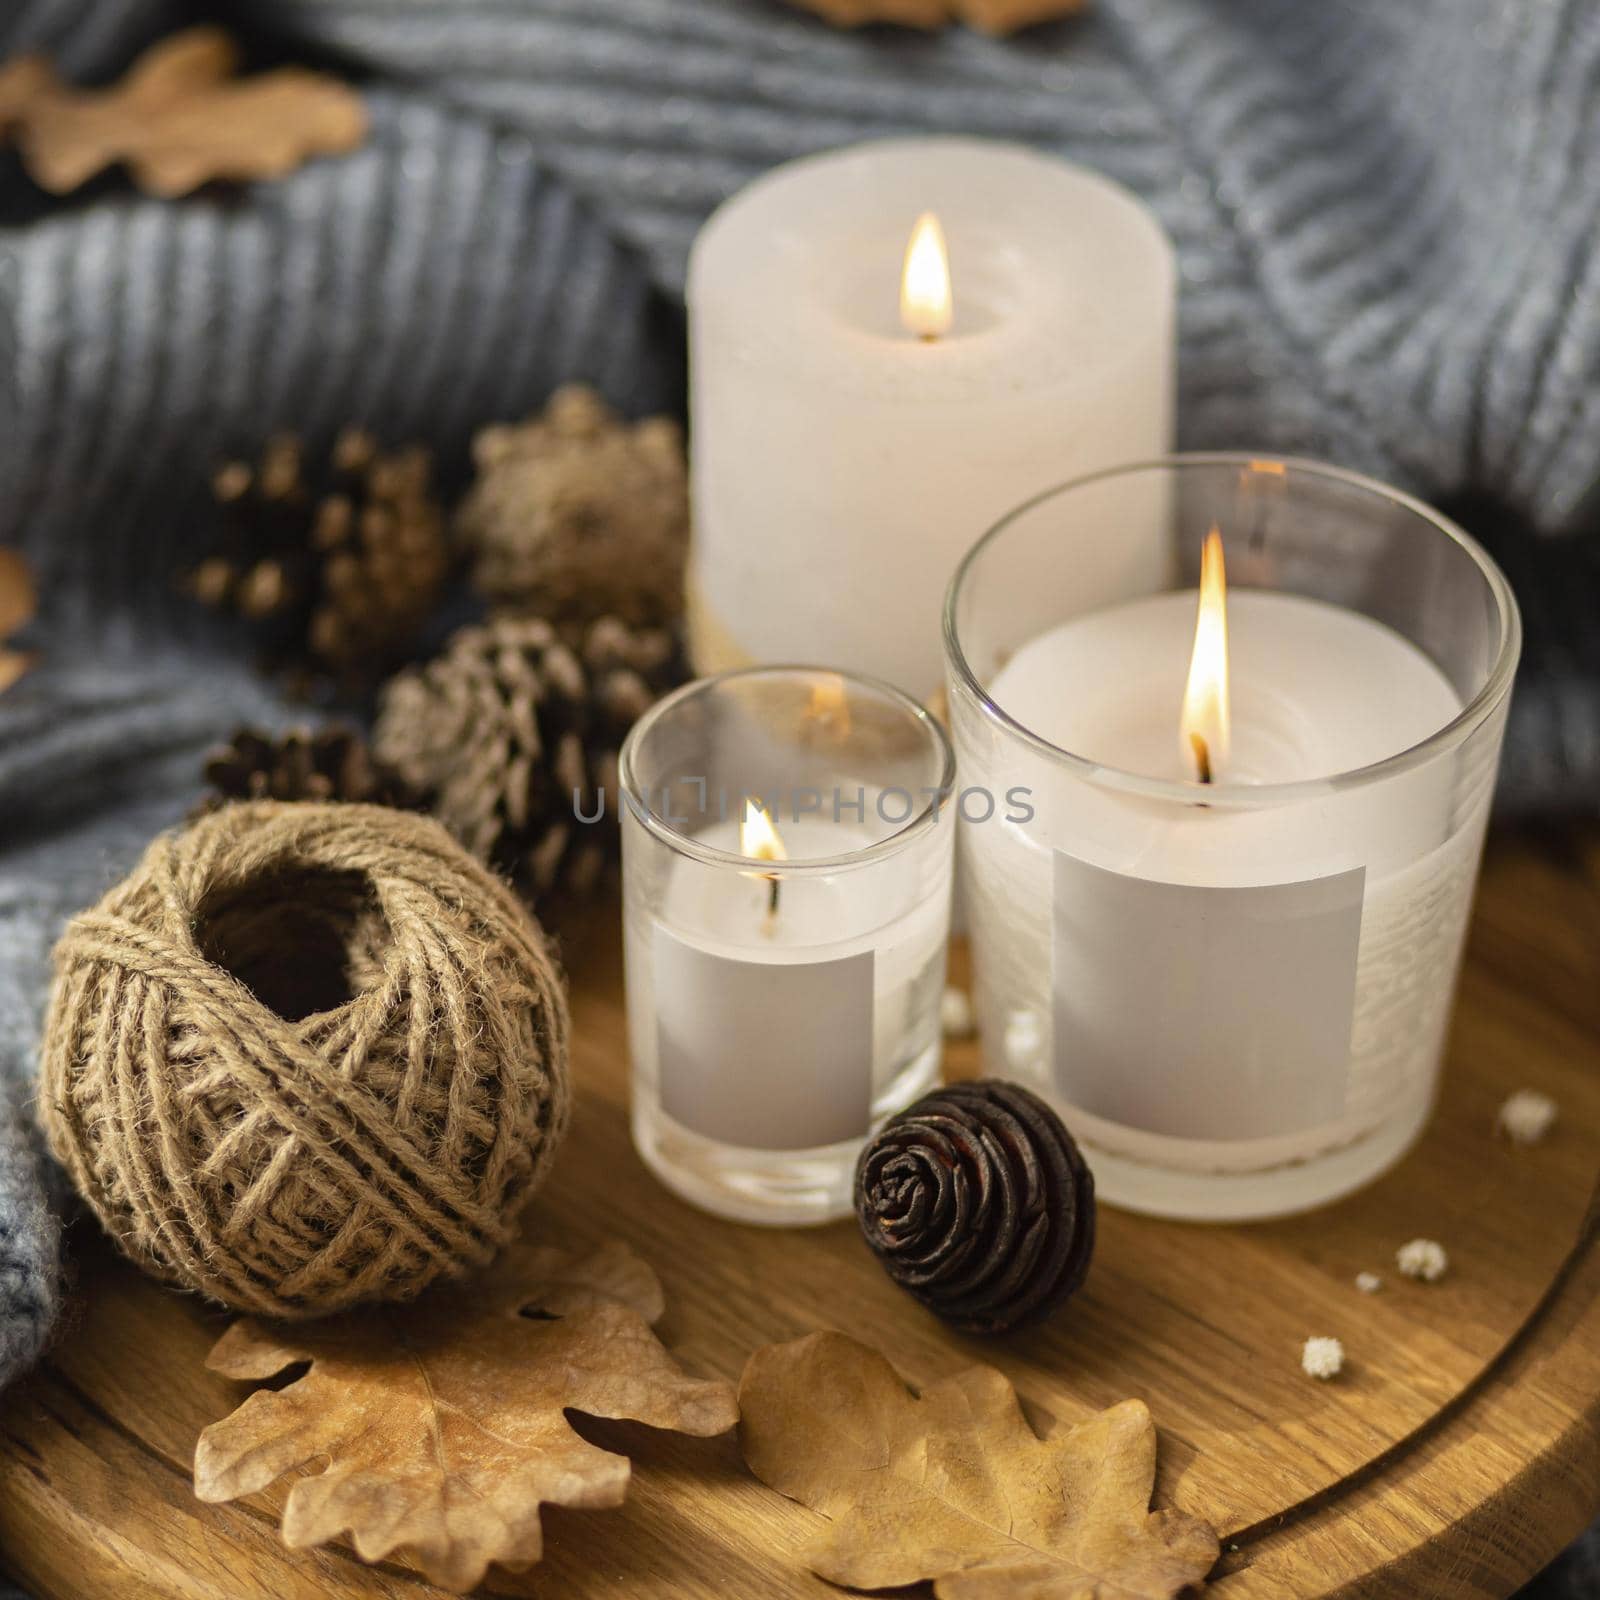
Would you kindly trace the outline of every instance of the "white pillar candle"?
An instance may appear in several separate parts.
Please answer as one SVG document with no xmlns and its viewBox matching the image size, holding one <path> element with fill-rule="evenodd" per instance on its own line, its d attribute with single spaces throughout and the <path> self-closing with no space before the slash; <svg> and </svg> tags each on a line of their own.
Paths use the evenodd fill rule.
<svg viewBox="0 0 1600 1600">
<path fill-rule="evenodd" d="M 1115 1204 L 1196 1219 L 1270 1215 L 1323 1201 L 1377 1174 L 1414 1140 L 1430 1109 L 1486 815 L 1517 633 L 1509 592 L 1480 551 L 1411 515 L 1411 502 L 1378 500 L 1371 538 L 1338 539 L 1341 522 L 1382 491 L 1355 478 L 1295 466 L 1256 547 L 1242 532 L 1233 553 L 1256 580 L 1314 572 L 1304 538 L 1280 530 L 1306 496 L 1305 521 L 1328 540 L 1323 570 L 1341 591 L 1373 595 L 1398 626 L 1309 594 L 1235 588 L 1225 608 L 1229 738 L 1210 737 L 1213 781 L 1205 785 L 1183 722 L 1201 633 L 1196 590 L 1158 592 L 1075 615 L 1068 560 L 1036 574 L 1067 616 L 1011 643 L 982 594 L 990 578 L 981 546 L 957 585 L 957 632 L 985 658 L 952 660 L 951 690 L 962 784 L 1029 791 L 1030 817 L 963 826 L 964 885 L 978 966 L 978 997 L 990 1070 L 1029 1081 L 1055 1099 L 1090 1150 L 1100 1193 Z M 1026 565 L 1049 549 L 1052 533 L 1115 511 L 1119 473 L 1039 508 L 1010 529 Z M 1163 497 L 1228 504 L 1244 462 L 1178 458 Z M 1435 660 L 1400 625 L 1437 642 L 1448 660 Z M 999 530 L 987 553 L 1003 563 L 1007 530 Z"/>
<path fill-rule="evenodd" d="M 689 578 L 691 648 L 702 671 L 760 661 L 822 659 L 895 682 L 920 699 L 939 683 L 938 607 L 945 583 L 973 536 L 1022 498 L 1089 469 L 1165 454 L 1172 432 L 1175 270 L 1171 245 L 1153 216 L 1133 195 L 1097 175 L 1020 147 L 972 139 L 887 140 L 799 161 L 770 174 L 727 202 L 704 227 L 691 255 L 689 285 L 694 536 Z M 1108 599 L 1156 572 L 1161 557 L 1153 519 L 1116 528 L 1085 560 L 1080 582 Z M 913 228 L 931 212 L 948 251 L 949 317 L 939 315 L 937 250 L 924 232 L 907 257 Z"/>
</svg>

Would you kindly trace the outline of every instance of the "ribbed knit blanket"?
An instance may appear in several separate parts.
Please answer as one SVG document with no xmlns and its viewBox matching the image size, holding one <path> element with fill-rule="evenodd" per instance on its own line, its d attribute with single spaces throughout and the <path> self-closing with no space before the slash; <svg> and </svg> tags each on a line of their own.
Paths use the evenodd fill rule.
<svg viewBox="0 0 1600 1600">
<path fill-rule="evenodd" d="M 1458 513 L 1508 566 L 1526 612 L 1530 641 L 1508 738 L 1502 810 L 1528 815 L 1600 811 L 1600 8 L 1580 0 L 1096 0 L 1089 15 L 998 42 L 969 32 L 841 34 L 775 0 L 242 0 L 208 10 L 241 30 L 261 57 L 318 60 L 361 85 L 374 122 L 367 147 L 269 184 L 169 203 L 141 197 L 117 175 L 55 202 L 0 157 L 0 543 L 20 543 L 45 584 L 41 669 L 0 699 L 0 1384 L 35 1357 L 57 1310 L 57 1239 L 47 1175 L 25 1112 L 51 944 L 66 915 L 94 899 L 194 799 L 197 753 L 240 720 L 286 718 L 226 630 L 198 621 L 174 594 L 170 575 L 204 540 L 205 481 L 216 460 L 285 425 L 325 443 L 343 422 L 364 421 L 389 440 L 428 439 L 457 476 L 476 426 L 529 412 L 564 377 L 589 378 L 629 410 L 682 404 L 680 292 L 689 240 L 710 207 L 776 161 L 870 135 L 949 130 L 1022 139 L 1094 165 L 1146 195 L 1178 242 L 1181 264 L 1181 443 L 1320 455 L 1409 486 Z M 150 39 L 206 9 L 165 0 L 15 0 L 0 10 L 0 56 L 40 47 L 83 82 L 111 77 Z"/>
</svg>

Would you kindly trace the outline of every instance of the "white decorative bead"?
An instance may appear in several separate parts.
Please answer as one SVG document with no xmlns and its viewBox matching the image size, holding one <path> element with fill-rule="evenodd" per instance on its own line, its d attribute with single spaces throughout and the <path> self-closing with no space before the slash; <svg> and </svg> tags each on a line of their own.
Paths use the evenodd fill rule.
<svg viewBox="0 0 1600 1600">
<path fill-rule="evenodd" d="M 1044 1032 L 1042 1020 L 1035 1011 L 1019 1011 L 1012 1014 L 1006 1025 L 1004 1037 L 1004 1054 L 1010 1070 L 1018 1073 L 1039 1066 L 1044 1052 Z"/>
<path fill-rule="evenodd" d="M 1396 1262 L 1402 1275 L 1428 1282 L 1435 1282 L 1443 1276 L 1448 1266 L 1448 1257 L 1442 1246 L 1434 1240 L 1419 1238 L 1406 1243 L 1397 1251 Z"/>
<path fill-rule="evenodd" d="M 1530 1144 L 1538 1142 L 1546 1136 L 1556 1121 L 1558 1113 L 1557 1103 L 1550 1096 L 1538 1091 L 1523 1088 L 1509 1096 L 1500 1109 L 1497 1120 L 1497 1130 L 1518 1144 Z"/>
<path fill-rule="evenodd" d="M 1340 1340 L 1334 1337 L 1314 1336 L 1306 1339 L 1303 1349 L 1301 1360 L 1302 1369 L 1307 1375 L 1320 1380 L 1332 1379 L 1341 1372 L 1344 1362 L 1344 1350 Z"/>
<path fill-rule="evenodd" d="M 947 986 L 943 993 L 940 1010 L 942 1032 L 947 1039 L 968 1039 L 975 1033 L 975 1018 L 971 998 L 965 990 L 955 986 Z"/>
</svg>

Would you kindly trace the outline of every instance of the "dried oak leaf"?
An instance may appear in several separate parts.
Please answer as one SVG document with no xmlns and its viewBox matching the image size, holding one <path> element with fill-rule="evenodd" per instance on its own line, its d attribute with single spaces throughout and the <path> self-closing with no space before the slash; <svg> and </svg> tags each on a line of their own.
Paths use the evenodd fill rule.
<svg viewBox="0 0 1600 1600">
<path fill-rule="evenodd" d="M 1087 0 L 794 0 L 836 27 L 852 28 L 873 24 L 885 24 L 932 30 L 957 21 L 987 34 L 1004 35 L 1043 22 L 1081 11 Z"/>
<path fill-rule="evenodd" d="M 1043 1440 L 1033 1432 L 1006 1377 L 987 1365 L 967 1368 L 916 1395 L 882 1355 L 838 1333 L 824 1332 L 755 1352 L 740 1382 L 741 1440 L 747 1464 L 762 1481 L 833 1519 L 802 1553 L 812 1570 L 835 1584 L 876 1591 L 932 1579 L 938 1600 L 1164 1600 L 1199 1585 L 1220 1551 L 1209 1525 L 1174 1510 L 1148 1510 L 1155 1474 L 1157 1434 L 1145 1404 L 1128 1400 Z"/>
<path fill-rule="evenodd" d="M 35 653 L 8 648 L 7 640 L 30 620 L 37 610 L 37 593 L 29 566 L 20 552 L 9 548 L 0 548 L 0 692 L 4 692 L 31 668 L 36 659 Z"/>
<path fill-rule="evenodd" d="M 25 113 L 41 97 L 60 86 L 58 81 L 45 60 L 41 56 L 29 54 L 15 57 L 0 64 L 0 136 L 23 120 Z"/>
<path fill-rule="evenodd" d="M 281 176 L 315 155 L 345 152 L 359 146 L 368 128 L 365 108 L 355 92 L 335 79 L 302 68 L 286 67 L 238 79 L 239 52 L 233 40 L 220 28 L 201 26 L 177 32 L 146 49 L 115 86 L 85 91 L 63 83 L 48 63 L 36 56 L 19 57 L 0 70 L 0 133 L 9 126 L 29 174 L 44 188 L 56 194 L 70 192 L 115 162 L 125 162 L 134 181 L 149 194 L 167 197 L 185 194 L 212 180 L 240 181 Z"/>
<path fill-rule="evenodd" d="M 298 1550 L 346 1535 L 366 1562 L 403 1553 L 439 1586 L 462 1592 L 480 1583 L 491 1561 L 521 1571 L 542 1556 L 541 1502 L 591 1509 L 621 1505 L 631 1476 L 628 1460 L 581 1440 L 564 1417 L 565 1408 L 706 1437 L 725 1432 L 738 1420 L 732 1384 L 686 1376 L 650 1329 L 663 1311 L 662 1289 L 653 1271 L 622 1244 L 609 1243 L 584 1256 L 518 1242 L 478 1280 L 405 1306 L 368 1308 L 290 1329 L 247 1318 L 232 1324 L 211 1352 L 207 1365 L 233 1379 L 266 1380 L 303 1361 L 310 1369 L 281 1390 L 254 1392 L 233 1414 L 203 1430 L 195 1453 L 195 1493 L 204 1502 L 224 1501 L 259 1491 L 284 1473 L 325 1460 L 325 1470 L 295 1482 L 283 1507 L 282 1537 Z"/>
</svg>

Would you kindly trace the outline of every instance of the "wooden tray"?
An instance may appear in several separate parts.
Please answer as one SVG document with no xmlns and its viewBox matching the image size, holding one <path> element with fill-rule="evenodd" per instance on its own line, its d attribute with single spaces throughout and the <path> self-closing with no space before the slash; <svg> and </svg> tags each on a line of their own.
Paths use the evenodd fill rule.
<svg viewBox="0 0 1600 1600">
<path fill-rule="evenodd" d="M 1564 864 L 1502 841 L 1487 864 L 1441 1109 L 1421 1145 L 1397 1171 L 1360 1195 L 1305 1219 L 1244 1227 L 1186 1227 L 1106 1211 L 1088 1289 L 1053 1327 L 1001 1343 L 956 1338 L 889 1286 L 850 1226 L 777 1233 L 717 1222 L 674 1200 L 651 1180 L 630 1149 L 617 932 L 603 927 L 574 963 L 579 1111 L 571 1144 L 529 1218 L 534 1234 L 561 1240 L 623 1236 L 660 1270 L 669 1298 L 662 1334 L 691 1369 L 736 1377 L 754 1347 L 828 1325 L 882 1347 L 914 1383 L 981 1359 L 1011 1374 L 1041 1426 L 1135 1394 L 1148 1402 L 1162 1431 L 1158 1499 L 1210 1517 L 1225 1541 L 1213 1591 L 1224 1600 L 1294 1596 L 1506 1596 L 1555 1555 L 1600 1507 L 1600 1213 L 1600 838 L 1591 838 Z M 72 1325 L 41 1370 L 0 1402 L 0 1546 L 6 1566 L 41 1599 L 342 1596 L 421 1600 L 438 1593 L 399 1567 L 365 1568 L 343 1549 L 290 1555 L 275 1537 L 280 1491 L 225 1508 L 197 1504 L 188 1485 L 195 1436 L 247 1392 L 204 1371 L 203 1358 L 226 1319 L 140 1278 L 81 1226 Z M 547 1559 L 524 1577 L 491 1573 L 489 1593 L 548 1596 L 836 1596 L 797 1565 L 793 1553 L 816 1518 L 748 1477 L 733 1439 L 689 1440 L 636 1426 L 579 1422 L 585 1435 L 634 1458 L 631 1500 L 614 1513 L 546 1512 Z M 1545 1144 L 1518 1149 L 1492 1136 L 1496 1107 L 1522 1085 L 1553 1093 L 1563 1117 Z M 1417 1234 L 1441 1240 L 1452 1255 L 1448 1278 L 1426 1287 L 1393 1272 L 1395 1246 Z M 1298 1370 L 1302 1339 L 1326 1332 L 1344 1340 L 1349 1366 L 1338 1383 L 1317 1385 Z M 1351 1281 L 1364 1268 L 1384 1274 L 1383 1291 L 1364 1297 Z M 971 1049 L 956 1052 L 955 1071 L 976 1066 Z"/>
</svg>

